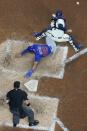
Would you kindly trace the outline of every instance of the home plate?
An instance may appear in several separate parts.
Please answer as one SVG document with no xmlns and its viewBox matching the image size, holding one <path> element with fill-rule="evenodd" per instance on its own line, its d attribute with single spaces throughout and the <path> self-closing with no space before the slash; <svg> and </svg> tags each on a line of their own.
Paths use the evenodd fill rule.
<svg viewBox="0 0 87 131">
<path fill-rule="evenodd" d="M 38 80 L 35 80 L 33 79 L 31 80 L 24 84 L 24 85 L 29 91 L 33 92 L 37 92 L 38 82 Z"/>
<path fill-rule="evenodd" d="M 31 105 L 34 110 L 35 115 L 35 119 L 39 120 L 39 125 L 37 126 L 29 127 L 28 124 L 27 118 L 23 119 L 21 119 L 20 124 L 17 126 L 20 128 L 26 128 L 30 129 L 29 128 L 37 130 L 42 130 L 55 131 L 55 123 L 57 122 L 53 122 L 54 117 L 56 117 L 57 113 L 58 106 L 59 100 L 58 98 L 54 98 L 42 96 L 30 95 L 29 93 L 29 97 L 31 104 Z M 1 106 L 0 107 L 0 125 L 3 126 L 1 125 L 6 126 L 12 126 L 12 117 L 11 113 L 10 113 L 7 105 L 3 105 Z M 4 111 L 4 115 L 3 113 Z"/>
</svg>

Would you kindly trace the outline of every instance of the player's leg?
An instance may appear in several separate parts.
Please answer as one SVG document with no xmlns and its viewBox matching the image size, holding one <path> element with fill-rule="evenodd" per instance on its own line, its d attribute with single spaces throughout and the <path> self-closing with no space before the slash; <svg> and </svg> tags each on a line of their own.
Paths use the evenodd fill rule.
<svg viewBox="0 0 87 131">
<path fill-rule="evenodd" d="M 50 47 L 51 47 L 52 54 L 53 53 L 55 53 L 56 49 L 56 45 L 55 41 L 54 41 L 48 37 L 46 37 L 46 44 Z"/>
<path fill-rule="evenodd" d="M 70 36 L 69 41 L 70 45 L 74 48 L 75 52 L 78 52 L 83 46 L 81 44 L 76 41 L 74 37 Z"/>
<path fill-rule="evenodd" d="M 51 35 L 51 39 L 54 41 L 59 42 L 69 42 L 72 47 L 74 48 L 75 52 L 77 52 L 81 49 L 81 45 L 77 42 L 75 40 L 73 37 L 67 34 L 65 34 L 61 37 L 52 37 Z"/>
<path fill-rule="evenodd" d="M 16 125 L 19 124 L 20 117 L 19 112 L 17 109 L 15 109 L 11 111 L 13 115 L 13 127 L 14 127 L 18 126 Z"/>
<path fill-rule="evenodd" d="M 23 110 L 26 115 L 28 118 L 29 126 L 34 126 L 39 124 L 39 121 L 38 120 L 34 120 L 34 113 L 32 109 L 28 107 L 24 106 L 26 107 L 23 107 Z"/>
</svg>

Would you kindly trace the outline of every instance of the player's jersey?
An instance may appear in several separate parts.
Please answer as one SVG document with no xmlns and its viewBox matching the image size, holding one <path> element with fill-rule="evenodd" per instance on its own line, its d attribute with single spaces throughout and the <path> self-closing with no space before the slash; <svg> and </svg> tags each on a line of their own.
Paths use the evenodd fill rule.
<svg viewBox="0 0 87 131">
<path fill-rule="evenodd" d="M 49 47 L 49 46 L 45 44 L 46 45 L 42 44 L 35 44 L 33 45 L 28 47 L 28 51 L 31 52 L 33 52 L 35 55 L 35 61 L 40 61 L 42 57 L 49 56 L 47 55 L 51 54 L 51 47 Z"/>
</svg>

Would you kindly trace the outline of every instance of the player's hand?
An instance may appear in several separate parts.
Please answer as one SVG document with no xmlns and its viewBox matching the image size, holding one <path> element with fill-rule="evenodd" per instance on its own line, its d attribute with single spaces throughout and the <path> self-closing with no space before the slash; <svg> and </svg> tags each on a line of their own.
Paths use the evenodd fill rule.
<svg viewBox="0 0 87 131">
<path fill-rule="evenodd" d="M 27 99 L 24 103 L 28 106 L 30 106 L 30 101 L 28 100 Z"/>
<path fill-rule="evenodd" d="M 32 104 L 28 103 L 27 106 L 30 106 Z"/>
<path fill-rule="evenodd" d="M 28 78 L 32 76 L 33 70 L 31 68 L 25 75 L 26 78 Z"/>
</svg>

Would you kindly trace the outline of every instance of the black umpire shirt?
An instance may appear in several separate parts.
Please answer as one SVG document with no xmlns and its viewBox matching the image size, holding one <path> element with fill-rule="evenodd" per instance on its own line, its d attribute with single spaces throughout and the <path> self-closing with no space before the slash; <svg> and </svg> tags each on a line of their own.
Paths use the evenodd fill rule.
<svg viewBox="0 0 87 131">
<path fill-rule="evenodd" d="M 21 108 L 24 100 L 28 100 L 27 95 L 28 94 L 24 91 L 20 89 L 14 89 L 10 91 L 7 93 L 7 99 L 9 100 L 9 104 L 10 110 L 12 110 L 16 108 Z"/>
</svg>

